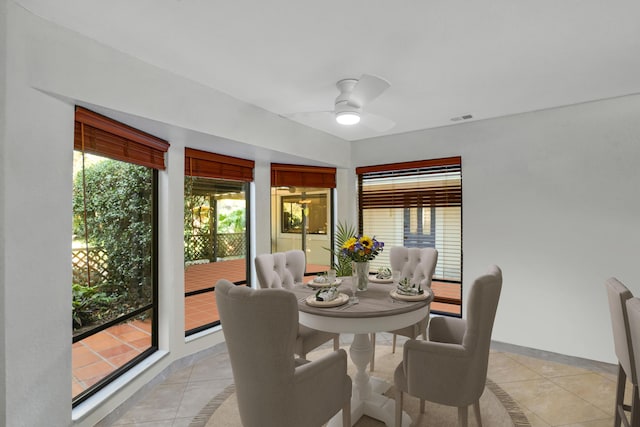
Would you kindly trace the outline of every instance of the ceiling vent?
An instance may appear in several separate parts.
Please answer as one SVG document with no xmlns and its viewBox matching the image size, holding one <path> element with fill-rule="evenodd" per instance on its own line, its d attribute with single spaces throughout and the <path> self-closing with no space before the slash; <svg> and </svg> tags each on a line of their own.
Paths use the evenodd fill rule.
<svg viewBox="0 0 640 427">
<path fill-rule="evenodd" d="M 473 118 L 474 117 L 470 114 L 466 114 L 466 115 L 459 116 L 451 118 L 450 120 L 455 122 L 459 121 L 466 120 Z"/>
</svg>

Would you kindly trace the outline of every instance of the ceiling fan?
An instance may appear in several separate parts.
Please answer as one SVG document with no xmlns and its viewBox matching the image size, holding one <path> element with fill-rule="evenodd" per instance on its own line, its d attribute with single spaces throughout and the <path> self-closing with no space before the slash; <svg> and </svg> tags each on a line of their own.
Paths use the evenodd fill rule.
<svg viewBox="0 0 640 427">
<path fill-rule="evenodd" d="M 379 77 L 367 74 L 363 74 L 359 79 L 349 78 L 338 81 L 336 86 L 340 92 L 335 101 L 334 111 L 321 111 L 305 113 L 297 113 L 293 116 L 316 116 L 318 115 L 333 116 L 337 123 L 347 126 L 354 125 L 360 123 L 364 126 L 380 132 L 391 129 L 395 124 L 393 120 L 364 111 L 364 107 L 374 100 L 390 87 L 390 84 L 385 80 Z"/>
</svg>

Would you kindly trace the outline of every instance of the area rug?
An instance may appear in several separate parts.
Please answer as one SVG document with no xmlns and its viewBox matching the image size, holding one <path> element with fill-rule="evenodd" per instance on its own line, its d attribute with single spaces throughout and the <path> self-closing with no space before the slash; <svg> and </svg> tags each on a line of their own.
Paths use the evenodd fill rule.
<svg viewBox="0 0 640 427">
<path fill-rule="evenodd" d="M 483 426 L 500 427 L 530 427 L 531 425 L 514 400 L 496 384 L 488 378 L 484 393 L 480 400 Z M 231 385 L 221 393 L 213 398 L 191 422 L 190 427 L 242 427 L 239 416 L 235 394 L 235 387 Z M 404 411 L 408 413 L 413 421 L 412 427 L 457 427 L 457 408 L 426 402 L 424 415 L 419 413 L 419 400 L 411 396 L 405 395 Z M 386 380 L 392 383 L 393 372 L 402 359 L 402 351 L 392 354 L 390 346 L 376 346 L 376 355 L 375 370 L 372 375 Z M 364 416 L 354 426 L 359 427 L 378 427 L 385 425 L 380 421 Z M 315 360 L 332 350 L 321 350 L 309 354 L 308 359 Z M 472 408 L 469 408 L 469 427 L 477 426 Z M 349 361 L 348 374 L 353 378 L 355 371 L 353 364 Z M 393 386 L 384 394 L 392 399 L 395 394 L 395 390 Z"/>
</svg>

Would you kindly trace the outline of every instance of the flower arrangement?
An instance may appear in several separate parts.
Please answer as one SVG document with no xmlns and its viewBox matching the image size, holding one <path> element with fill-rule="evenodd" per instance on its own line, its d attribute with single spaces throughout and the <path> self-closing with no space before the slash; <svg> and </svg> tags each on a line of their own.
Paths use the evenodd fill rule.
<svg viewBox="0 0 640 427">
<path fill-rule="evenodd" d="M 341 255 L 350 259 L 355 262 L 365 262 L 373 260 L 384 248 L 384 243 L 366 235 L 361 235 L 349 238 L 344 243 L 340 251 Z"/>
</svg>

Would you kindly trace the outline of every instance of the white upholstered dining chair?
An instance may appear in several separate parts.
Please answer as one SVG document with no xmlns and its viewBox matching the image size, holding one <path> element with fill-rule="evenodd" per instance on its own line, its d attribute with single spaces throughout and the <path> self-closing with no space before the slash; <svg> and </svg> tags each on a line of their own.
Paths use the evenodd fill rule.
<svg viewBox="0 0 640 427">
<path fill-rule="evenodd" d="M 420 248 L 392 247 L 390 250 L 390 263 L 392 271 L 400 271 L 400 278 L 410 278 L 412 283 L 419 284 L 423 289 L 430 288 L 438 257 L 438 253 L 436 249 L 432 248 Z M 413 340 L 420 335 L 426 340 L 426 329 L 429 318 L 429 313 L 427 316 L 418 323 L 399 329 L 389 332 L 393 333 L 392 344 L 392 352 L 395 353 L 397 335 L 405 336 Z M 375 334 L 371 334 L 371 338 L 373 351 L 370 363 L 370 370 L 373 371 L 375 367 L 375 343 L 376 339 Z"/>
<path fill-rule="evenodd" d="M 350 406 L 352 389 L 352 380 L 347 374 L 347 353 L 340 349 L 312 362 L 302 359 L 295 359 L 294 352 L 298 331 L 298 311 L 297 300 L 294 294 L 282 289 L 253 289 L 246 286 L 237 286 L 226 280 L 219 280 L 215 286 L 216 301 L 231 364 L 236 390 L 237 402 L 242 425 L 246 427 L 298 427 L 303 426 L 320 427 L 341 410 L 343 426 L 351 426 Z"/>
<path fill-rule="evenodd" d="M 609 278 L 605 284 L 607 292 L 616 356 L 619 362 L 618 367 L 617 387 L 614 420 L 614 427 L 619 427 L 624 417 L 625 425 L 636 427 L 640 427 L 640 398 L 638 394 L 638 362 L 640 347 L 640 334 L 633 335 L 632 330 L 639 332 L 637 326 L 631 327 L 631 318 L 628 311 L 628 301 L 632 300 L 633 296 L 630 290 L 615 278 Z M 625 386 L 628 379 L 632 386 L 631 406 L 624 405 L 625 391 Z M 626 416 L 625 411 L 630 412 L 630 421 Z"/>
<path fill-rule="evenodd" d="M 289 289 L 293 288 L 297 284 L 302 284 L 306 265 L 306 258 L 303 250 L 291 250 L 291 251 L 269 254 L 262 254 L 255 257 L 255 264 L 258 281 L 261 288 L 267 288 L 276 289 L 280 288 Z M 339 334 L 316 330 L 299 324 L 295 349 L 295 353 L 304 359 L 307 353 L 328 341 L 333 340 L 333 346 L 336 351 L 339 347 Z"/>
<path fill-rule="evenodd" d="M 467 299 L 467 307 L 466 318 L 438 317 L 431 319 L 428 330 L 428 341 L 410 340 L 405 343 L 403 350 L 403 360 L 395 370 L 394 381 L 396 388 L 396 427 L 401 426 L 403 394 L 407 393 L 420 399 L 420 412 L 424 413 L 424 400 L 458 408 L 458 425 L 464 427 L 468 426 L 468 406 L 473 405 L 478 425 L 482 427 L 479 400 L 485 387 L 492 330 L 502 286 L 502 273 L 499 267 L 491 266 L 486 274 L 477 278 L 473 283 Z"/>
</svg>

